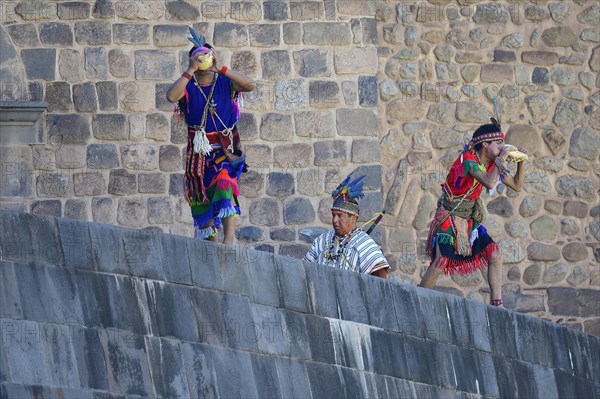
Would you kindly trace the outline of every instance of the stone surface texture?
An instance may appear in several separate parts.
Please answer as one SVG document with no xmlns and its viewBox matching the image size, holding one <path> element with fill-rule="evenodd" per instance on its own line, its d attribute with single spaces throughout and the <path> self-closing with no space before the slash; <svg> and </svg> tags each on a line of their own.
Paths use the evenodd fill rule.
<svg viewBox="0 0 600 399">
<path fill-rule="evenodd" d="M 250 171 L 241 178 L 239 203 L 243 213 L 235 224 L 246 245 L 301 258 L 307 244 L 297 233 L 291 241 L 269 233 L 269 229 L 292 228 L 296 231 L 330 227 L 330 193 L 347 174 L 364 167 L 379 183 L 369 185 L 361 208 L 372 213 L 385 200 L 386 214 L 374 233 L 393 267 L 392 278 L 417 284 L 428 262 L 422 242 L 447 170 L 475 129 L 494 115 L 494 100 L 508 141 L 529 149 L 524 189 L 517 193 L 501 185 L 498 194 L 483 197 L 492 212 L 486 226 L 497 242 L 510 239 L 511 262 L 503 274 L 503 283 L 536 291 L 508 302 L 507 307 L 582 328 L 599 324 L 598 317 L 572 315 L 573 320 L 554 314 L 547 297 L 551 286 L 598 290 L 592 279 L 580 279 L 575 266 L 598 270 L 599 221 L 589 211 L 599 202 L 600 110 L 600 36 L 598 32 L 600 9 L 596 1 L 428 1 L 412 3 L 373 0 L 269 1 L 75 1 L 17 0 L 2 3 L 0 31 L 0 100 L 47 100 L 48 108 L 40 122 L 40 142 L 33 146 L 12 144 L 10 131 L 0 131 L 2 178 L 0 182 L 0 209 L 14 209 L 193 236 L 193 222 L 182 192 L 187 131 L 164 96 L 168 88 L 187 67 L 187 27 L 190 23 L 216 47 L 221 63 L 245 72 L 258 82 L 255 91 L 246 94 L 240 131 Z M 439 278 L 438 286 L 481 301 L 490 299 L 485 278 Z M 399 247 L 391 238 L 398 228 L 412 231 L 411 253 Z M 541 279 L 515 279 L 533 264 L 540 265 Z M 557 264 L 567 269 L 546 282 L 545 273 Z M 189 396 L 184 391 L 165 396 Z M 578 396 L 563 392 L 556 396 Z M 139 395 L 135 390 L 122 395 Z"/>
<path fill-rule="evenodd" d="M 3 256 L 0 262 L 2 345 L 0 356 L 0 395 L 7 398 L 35 397 L 68 398 L 118 397 L 194 398 L 205 397 L 309 397 L 431 397 L 564 397 L 593 398 L 600 381 L 593 355 L 598 352 L 600 337 L 516 312 L 498 309 L 454 295 L 332 268 L 250 248 L 249 244 L 265 235 L 261 228 L 249 226 L 237 231 L 244 244 L 229 246 L 148 230 L 139 230 L 63 218 L 0 211 Z M 591 277 L 586 267 L 576 267 L 568 278 L 569 286 L 548 288 L 548 306 L 562 317 L 591 317 L 600 311 L 597 291 L 581 287 Z M 544 307 L 543 297 L 512 284 L 505 292 L 521 311 L 540 312 Z M 542 267 L 534 264 L 524 271 L 525 284 L 534 284 L 541 279 Z M 448 358 L 460 366 L 452 372 L 430 373 Z M 479 283 L 473 278 L 456 278 L 464 287 Z M 581 327 L 589 332 L 598 331 L 595 322 L 584 322 Z M 157 197 L 152 205 L 162 209 L 168 198 Z M 169 213 L 156 212 L 155 217 L 166 217 Z M 195 259 L 203 259 L 201 272 Z M 295 243 L 284 247 L 292 253 Z M 474 363 L 483 367 L 466 367 Z"/>
</svg>

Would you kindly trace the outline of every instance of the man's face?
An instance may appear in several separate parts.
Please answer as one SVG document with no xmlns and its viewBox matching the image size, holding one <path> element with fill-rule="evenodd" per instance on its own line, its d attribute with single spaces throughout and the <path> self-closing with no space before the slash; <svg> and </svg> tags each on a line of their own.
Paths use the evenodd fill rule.
<svg viewBox="0 0 600 399">
<path fill-rule="evenodd" d="M 332 224 L 336 235 L 341 236 L 346 235 L 356 227 L 357 216 L 351 214 L 343 211 L 337 210 L 332 210 Z"/>
<path fill-rule="evenodd" d="M 504 146 L 504 141 L 501 139 L 499 139 L 494 141 L 488 142 L 486 143 L 488 144 L 486 148 L 487 152 L 487 155 L 489 159 L 493 159 L 499 155 Z"/>
</svg>

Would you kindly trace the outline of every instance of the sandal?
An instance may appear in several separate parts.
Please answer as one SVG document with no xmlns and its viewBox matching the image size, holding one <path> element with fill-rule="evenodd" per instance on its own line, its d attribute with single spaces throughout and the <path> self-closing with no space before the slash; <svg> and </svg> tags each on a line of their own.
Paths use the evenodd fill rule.
<svg viewBox="0 0 600 399">
<path fill-rule="evenodd" d="M 498 307 L 503 307 L 503 300 L 501 299 L 492 299 L 490 304 L 493 306 Z"/>
</svg>

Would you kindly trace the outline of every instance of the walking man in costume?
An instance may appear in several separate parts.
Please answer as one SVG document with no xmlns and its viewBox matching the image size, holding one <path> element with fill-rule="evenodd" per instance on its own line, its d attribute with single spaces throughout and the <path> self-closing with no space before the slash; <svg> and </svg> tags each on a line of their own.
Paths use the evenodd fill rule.
<svg viewBox="0 0 600 399">
<path fill-rule="evenodd" d="M 501 284 L 502 280 L 502 264 L 500 250 L 498 246 L 489 235 L 482 224 L 487 212 L 480 193 L 484 187 L 492 193 L 500 181 L 515 191 L 521 191 L 524 181 L 524 161 L 527 157 L 523 152 L 517 151 L 516 147 L 504 144 L 504 135 L 498 122 L 492 118 L 492 123 L 480 126 L 474 133 L 472 139 L 453 164 L 442 186 L 442 194 L 438 202 L 438 207 L 430 228 L 427 244 L 427 253 L 433 259 L 419 286 L 432 289 L 441 273 L 450 274 L 456 273 L 468 274 L 488 265 L 488 281 L 491 292 L 491 305 L 502 306 Z M 514 178 L 509 174 L 505 166 L 506 160 L 518 162 Z"/>
<path fill-rule="evenodd" d="M 349 175 L 336 189 L 332 194 L 334 201 L 331 209 L 333 230 L 324 233 L 315 239 L 304 259 L 312 262 L 316 262 L 328 266 L 351 270 L 361 273 L 370 274 L 383 278 L 387 278 L 387 269 L 390 267 L 380 248 L 370 236 L 356 225 L 359 214 L 359 207 L 356 199 L 364 197 L 362 189 L 364 175 L 352 181 Z"/>
<path fill-rule="evenodd" d="M 196 231 L 196 238 L 215 240 L 217 232 L 222 226 L 224 234 L 223 243 L 233 244 L 236 218 L 240 213 L 237 198 L 239 194 L 238 184 L 239 178 L 245 167 L 244 157 L 241 150 L 240 139 L 236 124 L 240 115 L 239 102 L 242 92 L 249 92 L 255 88 L 255 81 L 241 72 L 232 70 L 221 64 L 214 49 L 190 27 L 192 37 L 188 39 L 195 45 L 190 51 L 189 65 L 187 71 L 167 90 L 167 99 L 171 102 L 178 102 L 188 128 L 188 137 L 184 183 L 186 199 L 190 205 Z"/>
</svg>

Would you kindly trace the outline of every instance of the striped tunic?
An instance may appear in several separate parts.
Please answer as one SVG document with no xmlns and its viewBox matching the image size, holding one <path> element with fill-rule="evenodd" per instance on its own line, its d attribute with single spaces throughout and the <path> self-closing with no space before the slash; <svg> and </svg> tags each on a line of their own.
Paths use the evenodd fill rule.
<svg viewBox="0 0 600 399">
<path fill-rule="evenodd" d="M 343 269 L 368 274 L 380 269 L 390 267 L 380 248 L 368 234 L 361 230 L 356 231 L 342 250 L 342 255 L 338 256 L 340 238 L 334 240 L 334 231 L 330 230 L 315 239 L 310 249 L 305 256 L 305 260 Z M 326 255 L 329 252 L 334 255 L 333 259 L 328 259 Z M 333 246 L 331 250 L 330 249 L 333 240 Z"/>
</svg>

